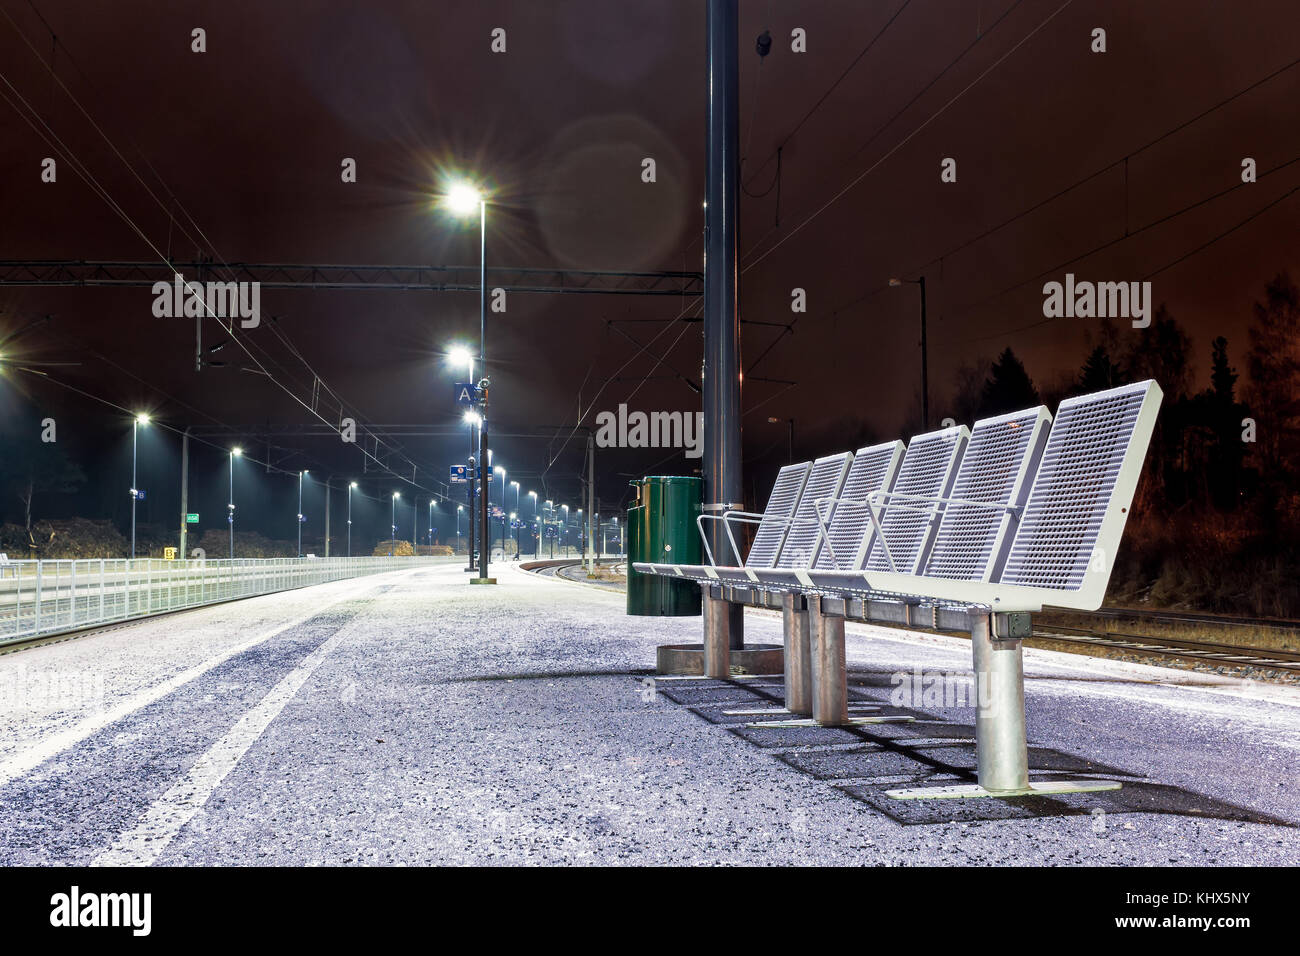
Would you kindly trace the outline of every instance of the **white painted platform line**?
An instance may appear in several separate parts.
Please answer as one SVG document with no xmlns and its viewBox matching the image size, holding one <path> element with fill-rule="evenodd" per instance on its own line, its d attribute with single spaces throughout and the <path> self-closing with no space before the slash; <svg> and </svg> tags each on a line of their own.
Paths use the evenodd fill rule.
<svg viewBox="0 0 1300 956">
<path fill-rule="evenodd" d="M 190 668 L 155 686 L 140 692 L 114 706 L 80 721 L 68 729 L 52 736 L 0 762 L 0 786 L 26 773 L 48 759 L 77 744 L 118 720 L 155 702 L 235 656 L 313 618 L 332 605 L 355 598 L 361 590 L 350 590 L 334 599 L 316 606 L 310 612 L 264 632 L 247 641 L 232 647 Z"/>
<path fill-rule="evenodd" d="M 344 632 L 340 630 L 305 658 L 198 760 L 184 777 L 154 802 L 131 829 L 123 834 L 91 863 L 95 866 L 150 866 L 191 818 L 201 809 L 218 786 L 334 648 L 343 640 Z"/>
</svg>

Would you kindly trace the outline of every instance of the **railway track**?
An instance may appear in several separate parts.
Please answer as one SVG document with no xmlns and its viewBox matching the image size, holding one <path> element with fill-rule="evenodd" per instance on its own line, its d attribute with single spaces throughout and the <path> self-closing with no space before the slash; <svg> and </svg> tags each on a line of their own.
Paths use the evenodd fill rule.
<svg viewBox="0 0 1300 956">
<path fill-rule="evenodd" d="M 1172 658 L 1239 668 L 1250 667 L 1300 674 L 1300 651 L 1281 649 L 1258 649 L 1223 643 L 1103 631 L 1091 628 L 1048 623 L 1034 626 L 1033 639 L 1071 646 L 1081 650 L 1103 648 L 1141 657 L 1168 660 Z M 1110 620 L 1130 620 L 1178 626 L 1191 624 L 1288 630 L 1300 630 L 1300 621 L 1272 619 L 1256 619 L 1190 612 L 1121 608 L 1101 610 L 1080 616 Z M 575 560 L 534 567 L 531 572 L 555 577 L 564 568 L 581 563 Z"/>
<path fill-rule="evenodd" d="M 1252 667 L 1300 674 L 1300 651 L 1250 648 L 1231 644 L 1109 632 L 1102 632 L 1060 625 L 1034 627 L 1033 638 L 1079 647 L 1108 648 L 1137 656 L 1161 659 L 1177 658 L 1234 667 Z"/>
</svg>

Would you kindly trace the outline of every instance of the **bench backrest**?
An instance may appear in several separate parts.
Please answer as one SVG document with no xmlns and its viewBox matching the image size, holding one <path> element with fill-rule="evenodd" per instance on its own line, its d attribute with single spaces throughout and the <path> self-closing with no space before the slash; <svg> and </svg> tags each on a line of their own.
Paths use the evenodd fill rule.
<svg viewBox="0 0 1300 956">
<path fill-rule="evenodd" d="M 1154 426 L 1162 394 L 1157 382 L 1147 381 L 1062 401 L 1055 419 L 999 583 L 1071 592 L 1069 606 L 1100 607 Z"/>
<path fill-rule="evenodd" d="M 821 545 L 815 502 L 819 499 L 839 496 L 847 474 L 853 462 L 853 456 L 849 451 L 817 459 L 813 464 L 796 509 L 793 521 L 786 535 L 775 567 L 789 569 L 811 567 Z"/>
<path fill-rule="evenodd" d="M 790 525 L 789 519 L 794 515 L 811 467 L 810 461 L 785 466 L 780 469 L 753 541 L 745 561 L 745 566 L 753 568 L 770 568 L 775 566 Z"/>
<path fill-rule="evenodd" d="M 888 554 L 878 538 L 872 541 L 866 564 L 867 570 L 891 571 L 890 556 L 898 573 L 913 573 L 924 565 L 937 527 L 933 519 L 941 508 L 936 504 L 924 505 L 904 500 L 886 499 L 880 523 Z M 907 447 L 894 487 L 894 494 L 932 498 L 948 496 L 961 458 L 970 436 L 969 428 L 962 425 L 914 437 Z"/>
<path fill-rule="evenodd" d="M 974 425 L 951 492 L 952 501 L 945 505 L 935 541 L 923 571 L 924 576 L 975 581 L 994 581 L 1001 572 L 1019 520 L 1016 512 L 960 503 L 966 501 L 1023 508 L 1046 443 L 1051 416 L 1045 405 L 1023 411 L 982 419 Z"/>
<path fill-rule="evenodd" d="M 874 527 L 866 507 L 846 503 L 850 501 L 865 501 L 872 492 L 893 490 L 905 449 L 901 439 L 858 449 L 838 497 L 847 500 L 843 505 L 831 503 L 822 505 L 822 514 L 826 519 L 829 548 L 822 544 L 816 555 L 814 567 L 821 570 L 861 570 L 874 536 Z"/>
</svg>

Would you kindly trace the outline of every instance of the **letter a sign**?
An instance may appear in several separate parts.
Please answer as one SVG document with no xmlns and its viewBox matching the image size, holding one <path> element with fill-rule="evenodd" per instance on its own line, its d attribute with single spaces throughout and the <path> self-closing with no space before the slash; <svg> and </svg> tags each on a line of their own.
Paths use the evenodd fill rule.
<svg viewBox="0 0 1300 956">
<path fill-rule="evenodd" d="M 478 402 L 478 389 L 473 383 L 456 383 L 454 387 L 455 389 L 456 401 L 457 405 L 472 406 Z"/>
</svg>

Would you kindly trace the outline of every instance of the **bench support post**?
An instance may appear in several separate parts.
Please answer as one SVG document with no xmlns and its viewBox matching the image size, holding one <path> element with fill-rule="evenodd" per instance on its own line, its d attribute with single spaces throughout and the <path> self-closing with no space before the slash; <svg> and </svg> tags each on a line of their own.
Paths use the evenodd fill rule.
<svg viewBox="0 0 1300 956">
<path fill-rule="evenodd" d="M 1019 636 L 999 638 L 992 630 L 993 623 L 1001 618 L 1004 628 L 1013 625 L 1028 632 L 1028 621 L 1012 621 L 1010 615 L 991 615 L 986 611 L 971 610 L 970 627 L 975 680 L 977 784 L 886 790 L 886 795 L 895 799 L 925 799 L 1029 796 L 1103 791 L 1121 788 L 1120 782 L 1101 779 L 1059 779 L 1035 783 L 1029 781 L 1025 717 L 1022 642 Z"/>
<path fill-rule="evenodd" d="M 730 676 L 730 626 L 733 610 L 731 603 L 723 599 L 713 597 L 709 585 L 702 588 L 704 625 L 703 652 L 703 676 L 707 678 L 726 678 Z M 736 608 L 742 612 L 744 608 Z"/>
<path fill-rule="evenodd" d="M 810 623 L 806 602 L 801 595 L 786 592 L 782 597 L 782 609 L 784 644 L 785 709 L 794 714 L 812 715 L 812 673 Z"/>
<path fill-rule="evenodd" d="M 844 617 L 823 614 L 821 596 L 808 597 L 808 615 L 810 619 L 812 671 L 811 680 L 813 722 L 821 726 L 841 726 L 848 723 L 845 633 Z"/>
<path fill-rule="evenodd" d="M 977 769 L 979 785 L 991 793 L 1006 792 L 1025 792 L 1029 787 L 1027 745 L 1025 719 L 1022 646 L 1020 640 L 993 640 L 990 630 L 990 616 L 986 613 L 971 612 L 971 636 L 975 681 Z"/>
</svg>

